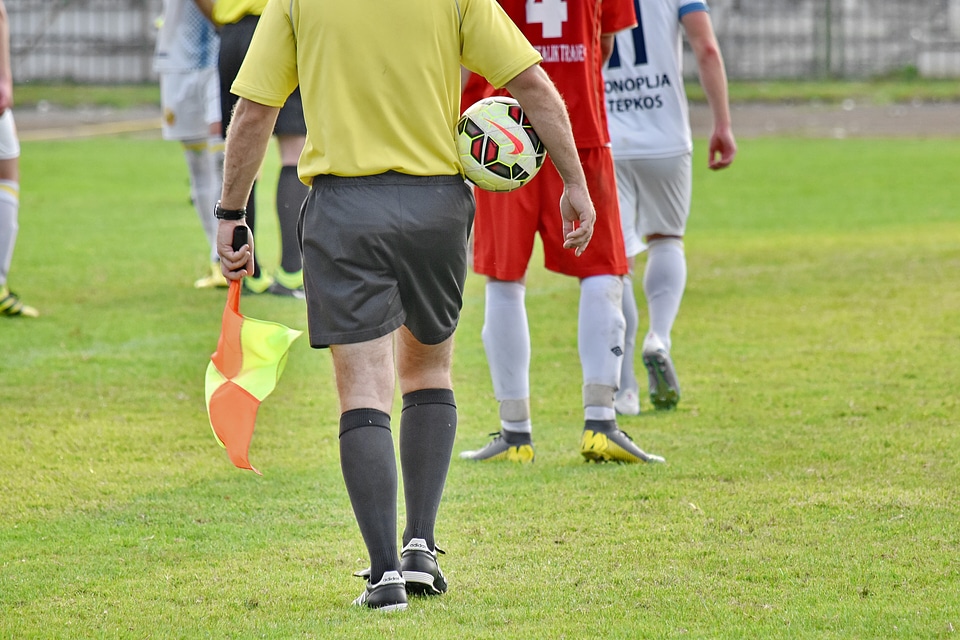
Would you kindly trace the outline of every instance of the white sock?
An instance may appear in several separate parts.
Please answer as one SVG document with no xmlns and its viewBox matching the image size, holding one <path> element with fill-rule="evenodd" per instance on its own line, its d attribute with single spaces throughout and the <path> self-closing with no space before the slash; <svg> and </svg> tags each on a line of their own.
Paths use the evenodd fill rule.
<svg viewBox="0 0 960 640">
<path fill-rule="evenodd" d="M 6 284 L 11 264 L 18 231 L 19 184 L 15 181 L 5 180 L 0 180 L 0 286 Z"/>
<path fill-rule="evenodd" d="M 619 390 L 624 391 L 636 391 L 638 387 L 634 369 L 634 361 L 637 338 L 637 333 L 639 329 L 639 312 L 633 288 L 633 277 L 629 274 L 623 277 L 623 291 L 622 306 L 625 322 L 624 353 L 621 368 Z"/>
<path fill-rule="evenodd" d="M 213 208 L 220 197 L 222 189 L 224 164 L 225 141 L 219 134 L 207 139 L 206 157 L 209 164 L 209 175 L 211 176 L 208 194 L 210 205 L 206 212 L 209 218 L 213 219 L 213 226 L 212 261 L 219 261 L 219 256 L 216 244 L 216 234 L 219 223 L 213 215 Z"/>
<path fill-rule="evenodd" d="M 530 394 L 529 373 L 531 348 L 528 323 L 525 305 L 525 286 L 519 282 L 490 281 L 486 284 L 484 324 L 482 338 L 497 401 L 528 399 Z M 512 421 L 501 425 L 509 430 L 530 432 L 528 415 L 525 420 Z"/>
<path fill-rule="evenodd" d="M 213 163 L 212 174 L 218 178 L 218 182 L 222 183 L 225 143 L 224 139 L 219 135 L 211 135 L 207 140 L 207 152 Z"/>
<path fill-rule="evenodd" d="M 225 141 L 218 135 L 208 137 L 206 149 L 208 161 L 210 164 L 210 171 L 217 189 L 216 194 L 218 200 L 223 180 Z"/>
<path fill-rule="evenodd" d="M 523 421 L 511 421 L 501 420 L 501 429 L 513 433 L 521 433 L 532 434 L 532 420 L 529 418 Z"/>
<path fill-rule="evenodd" d="M 581 281 L 578 324 L 578 348 L 583 374 L 583 384 L 604 386 L 616 390 L 620 381 L 625 333 L 625 323 L 622 307 L 623 280 L 620 276 L 605 275 L 586 278 Z M 613 412 L 611 392 L 609 408 Z"/>
<path fill-rule="evenodd" d="M 219 196 L 220 184 L 216 182 L 215 177 L 212 173 L 213 166 L 208 154 L 206 140 L 183 141 L 184 153 L 189 173 L 191 192 L 195 210 L 200 221 L 211 251 L 211 262 L 218 256 L 216 249 L 216 237 L 218 226 L 218 222 L 213 215 L 213 210 Z"/>
<path fill-rule="evenodd" d="M 675 238 L 653 240 L 649 243 L 647 260 L 643 282 L 644 291 L 647 301 L 650 325 L 650 332 L 659 337 L 668 352 L 671 346 L 671 330 L 678 314 L 685 287 L 687 272 L 683 241 Z"/>
<path fill-rule="evenodd" d="M 608 421 L 616 419 L 616 413 L 614 407 L 588 406 L 584 408 L 584 419 L 587 420 Z"/>
</svg>

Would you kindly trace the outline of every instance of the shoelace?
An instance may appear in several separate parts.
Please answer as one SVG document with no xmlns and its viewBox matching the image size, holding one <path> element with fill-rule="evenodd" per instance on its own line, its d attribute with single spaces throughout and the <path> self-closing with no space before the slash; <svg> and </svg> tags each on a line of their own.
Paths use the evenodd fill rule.
<svg viewBox="0 0 960 640">
<path fill-rule="evenodd" d="M 438 546 L 435 545 L 433 552 L 436 556 L 436 554 L 440 554 L 445 555 L 445 551 Z"/>
</svg>

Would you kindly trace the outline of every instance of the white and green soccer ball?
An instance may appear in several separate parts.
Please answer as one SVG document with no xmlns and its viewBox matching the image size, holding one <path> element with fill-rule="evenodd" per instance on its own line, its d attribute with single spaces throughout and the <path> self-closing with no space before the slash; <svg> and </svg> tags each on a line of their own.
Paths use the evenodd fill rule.
<svg viewBox="0 0 960 640">
<path fill-rule="evenodd" d="M 518 102 L 513 98 L 497 96 L 480 100 L 467 109 L 460 118 L 456 129 L 457 147 L 465 176 L 471 183 L 484 190 L 496 192 L 506 192 L 515 190 L 530 181 L 540 169 L 547 152 Z"/>
</svg>

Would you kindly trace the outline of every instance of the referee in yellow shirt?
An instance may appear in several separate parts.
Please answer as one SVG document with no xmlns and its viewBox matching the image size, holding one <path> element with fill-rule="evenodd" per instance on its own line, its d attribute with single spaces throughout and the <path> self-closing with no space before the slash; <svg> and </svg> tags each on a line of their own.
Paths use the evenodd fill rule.
<svg viewBox="0 0 960 640">
<path fill-rule="evenodd" d="M 233 281 L 253 272 L 251 246 L 231 249 L 233 230 L 244 223 L 244 207 L 281 105 L 300 84 L 308 133 L 299 168 L 301 179 L 312 185 L 300 220 L 310 343 L 315 348 L 331 348 L 340 406 L 339 443 L 342 475 L 371 564 L 359 573 L 367 586 L 353 604 L 383 611 L 405 610 L 408 593 L 437 596 L 449 588 L 438 564 L 435 525 L 456 434 L 457 412 L 451 377 L 454 332 L 459 319 L 467 267 L 467 240 L 475 209 L 472 193 L 465 183 L 454 137 L 459 114 L 461 65 L 487 78 L 494 86 L 507 88 L 521 103 L 565 182 L 557 213 L 564 218 L 564 246 L 580 254 L 589 242 L 596 218 L 562 99 L 539 64 L 539 56 L 495 0 L 269 0 L 232 91 L 241 96 L 227 137 L 224 187 L 217 213 L 221 219 L 218 238 L 223 273 Z M 399 442 L 406 522 L 398 552 L 398 473 L 390 422 L 396 384 L 402 395 Z M 317 416 L 317 428 L 330 428 Z"/>
</svg>

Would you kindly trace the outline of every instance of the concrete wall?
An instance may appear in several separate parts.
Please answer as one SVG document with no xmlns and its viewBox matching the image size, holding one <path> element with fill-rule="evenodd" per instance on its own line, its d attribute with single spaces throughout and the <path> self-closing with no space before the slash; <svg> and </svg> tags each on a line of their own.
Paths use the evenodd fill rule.
<svg viewBox="0 0 960 640">
<path fill-rule="evenodd" d="M 152 70 L 152 57 L 156 31 L 154 24 L 161 12 L 162 0 L 5 0 L 10 21 L 12 66 L 15 81 L 41 80 L 74 81 L 81 83 L 118 83 L 154 81 L 155 75 Z"/>
<path fill-rule="evenodd" d="M 960 0 L 708 0 L 730 75 L 735 78 L 793 78 L 828 77 L 867 78 L 915 67 L 921 75 L 933 77 L 960 77 Z"/>
<path fill-rule="evenodd" d="M 960 78 L 960 0 L 708 0 L 731 79 L 815 78 L 820 77 L 868 78 L 914 67 L 922 76 Z M 17 82 L 33 80 L 115 83 L 156 81 L 151 60 L 155 36 L 154 20 L 161 12 L 162 0 L 5 0 L 10 16 L 14 75 Z M 695 65 L 688 52 L 687 73 L 695 74 Z"/>
</svg>

